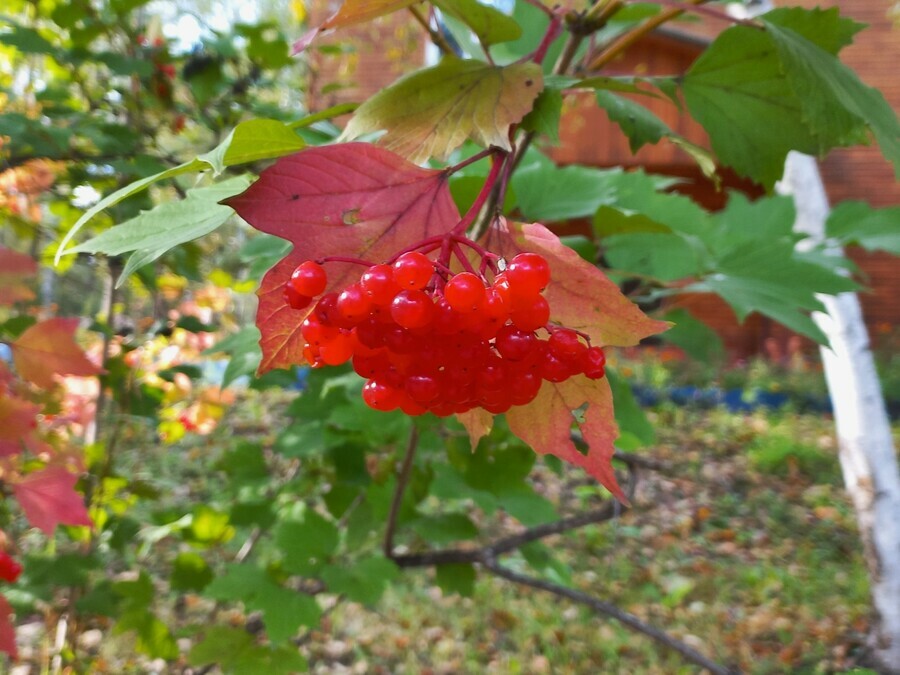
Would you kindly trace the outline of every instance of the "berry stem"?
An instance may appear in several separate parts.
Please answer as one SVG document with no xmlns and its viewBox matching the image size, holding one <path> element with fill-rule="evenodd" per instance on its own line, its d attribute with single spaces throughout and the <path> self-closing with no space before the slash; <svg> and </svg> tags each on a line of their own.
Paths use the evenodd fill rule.
<svg viewBox="0 0 900 675">
<path fill-rule="evenodd" d="M 535 52 L 531 60 L 537 64 L 541 64 L 545 58 L 549 47 L 553 42 L 563 31 L 562 24 L 562 20 L 560 16 L 554 13 L 549 23 L 547 30 Z"/>
<path fill-rule="evenodd" d="M 326 256 L 315 260 L 316 263 L 320 265 L 331 262 L 338 262 L 362 265 L 366 267 L 371 267 L 375 265 L 375 263 L 362 259 L 352 257 L 338 256 Z"/>
<path fill-rule="evenodd" d="M 451 232 L 452 235 L 462 236 L 473 222 L 474 223 L 484 205 L 488 199 L 501 173 L 501 171 L 508 157 L 508 153 L 504 151 L 499 151 L 494 154 L 491 169 L 479 194 L 467 212 Z M 499 159 L 497 155 L 501 155 Z"/>
<path fill-rule="evenodd" d="M 465 270 L 474 274 L 478 274 L 477 273 L 462 249 L 459 241 L 454 239 L 452 242 L 452 250 L 462 265 Z"/>
<path fill-rule="evenodd" d="M 496 154 L 499 150 L 495 146 L 491 146 L 450 167 L 445 170 L 447 175 L 449 176 L 486 157 Z"/>
</svg>

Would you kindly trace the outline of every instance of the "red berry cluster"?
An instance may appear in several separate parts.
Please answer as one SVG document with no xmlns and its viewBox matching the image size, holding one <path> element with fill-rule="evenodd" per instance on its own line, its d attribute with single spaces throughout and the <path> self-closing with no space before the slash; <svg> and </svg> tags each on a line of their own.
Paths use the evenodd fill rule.
<svg viewBox="0 0 900 675">
<path fill-rule="evenodd" d="M 338 365 L 351 359 L 354 370 L 368 380 L 363 389 L 364 401 L 374 409 L 387 411 L 399 408 L 411 416 L 430 411 L 442 417 L 480 407 L 497 414 L 534 400 L 543 381 L 560 382 L 581 373 L 594 380 L 604 377 L 605 357 L 602 348 L 589 345 L 582 335 L 571 329 L 549 325 L 550 307 L 541 293 L 550 281 L 550 268 L 544 257 L 530 252 L 517 255 L 505 269 L 494 274 L 491 283 L 472 269 L 454 274 L 416 250 L 402 254 L 391 264 L 376 264 L 367 268 L 358 280 L 337 293 L 322 294 L 328 284 L 324 266 L 309 260 L 297 266 L 283 292 L 286 303 L 295 309 L 306 309 L 321 295 L 299 329 L 305 342 L 304 357 L 314 367 Z M 538 337 L 537 331 L 547 332 L 547 338 Z"/>
<path fill-rule="evenodd" d="M 22 566 L 7 553 L 5 552 L 0 552 L 0 579 L 13 584 L 18 578 L 23 570 Z"/>
</svg>

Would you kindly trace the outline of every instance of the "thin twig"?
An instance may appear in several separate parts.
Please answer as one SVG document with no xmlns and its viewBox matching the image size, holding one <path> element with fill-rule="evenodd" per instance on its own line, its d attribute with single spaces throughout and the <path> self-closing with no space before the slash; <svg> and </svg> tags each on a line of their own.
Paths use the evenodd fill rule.
<svg viewBox="0 0 900 675">
<path fill-rule="evenodd" d="M 585 69 L 589 71 L 598 70 L 610 62 L 640 39 L 660 26 L 681 15 L 689 6 L 702 4 L 709 0 L 689 0 L 685 5 L 670 9 L 650 18 L 642 24 L 624 34 L 607 46 L 589 62 Z"/>
<path fill-rule="evenodd" d="M 414 423 L 411 426 L 410 433 L 403 461 L 397 478 L 397 482 L 393 496 L 384 537 L 383 550 L 386 557 L 393 558 L 393 552 L 394 548 L 393 541 L 397 525 L 397 521 L 402 504 L 404 493 L 409 480 L 418 443 L 418 429 Z"/>
<path fill-rule="evenodd" d="M 430 24 L 428 20 L 417 6 L 409 6 L 409 10 L 416 20 L 428 33 L 431 40 L 440 50 L 445 55 L 457 55 L 456 51 L 443 34 L 439 30 L 435 30 Z"/>
<path fill-rule="evenodd" d="M 599 599 L 579 591 L 541 579 L 518 573 L 502 565 L 495 559 L 488 559 L 481 562 L 482 566 L 498 576 L 527 587 L 545 591 L 588 607 L 595 612 L 615 619 L 634 630 L 651 638 L 662 645 L 679 653 L 688 661 L 704 668 L 716 675 L 732 675 L 738 671 L 718 664 L 679 640 L 661 630 L 642 621 L 637 617 L 617 607 L 613 604 Z"/>
</svg>

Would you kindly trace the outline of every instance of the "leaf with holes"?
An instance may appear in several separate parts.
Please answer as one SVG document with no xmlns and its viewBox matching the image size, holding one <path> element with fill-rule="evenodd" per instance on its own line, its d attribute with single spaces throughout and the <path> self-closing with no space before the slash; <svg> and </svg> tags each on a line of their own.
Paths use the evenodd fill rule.
<svg viewBox="0 0 900 675">
<path fill-rule="evenodd" d="M 500 223 L 488 232 L 484 242 L 493 251 L 509 259 L 521 252 L 533 252 L 542 255 L 550 265 L 552 281 L 544 293 L 551 309 L 551 320 L 580 331 L 589 337 L 593 344 L 603 346 L 627 346 L 635 344 L 643 338 L 668 329 L 667 323 L 650 319 L 619 290 L 598 268 L 584 260 L 541 224 Z M 614 420 L 611 391 L 607 379 L 593 380 L 578 376 L 557 384 L 544 382 L 537 398 L 528 405 L 511 408 L 506 415 L 511 430 L 540 454 L 551 454 L 582 468 L 599 481 L 618 498 L 625 501 L 625 496 L 618 484 L 610 463 L 618 431 Z M 486 426 L 484 416 L 476 415 L 474 420 L 463 419 L 473 441 Z M 576 421 L 588 446 L 587 454 L 580 453 L 571 439 L 572 424 Z"/>
<path fill-rule="evenodd" d="M 459 221 L 459 214 L 450 194 L 445 172 L 420 168 L 385 150 L 368 144 L 350 143 L 309 149 L 280 160 L 262 173 L 259 180 L 243 193 L 225 202 L 257 229 L 289 240 L 294 244 L 293 250 L 264 276 L 258 294 L 257 324 L 261 332 L 262 357 L 259 373 L 304 362 L 300 324 L 311 310 L 293 311 L 283 300 L 284 285 L 299 262 L 329 256 L 350 256 L 382 263 L 411 242 L 447 232 Z M 329 267 L 329 290 L 343 288 L 358 277 L 359 266 L 337 263 Z"/>
<path fill-rule="evenodd" d="M 383 146 L 415 162 L 420 162 L 430 157 L 445 158 L 468 138 L 486 147 L 493 145 L 507 150 L 511 148 L 508 136 L 510 126 L 520 121 L 532 108 L 535 99 L 543 88 L 542 72 L 537 64 L 523 63 L 500 67 L 478 61 L 446 57 L 437 66 L 419 71 L 402 79 L 369 99 L 358 109 L 345 130 L 343 137 L 350 140 L 368 132 L 383 130 L 388 132 L 379 140 Z"/>
</svg>

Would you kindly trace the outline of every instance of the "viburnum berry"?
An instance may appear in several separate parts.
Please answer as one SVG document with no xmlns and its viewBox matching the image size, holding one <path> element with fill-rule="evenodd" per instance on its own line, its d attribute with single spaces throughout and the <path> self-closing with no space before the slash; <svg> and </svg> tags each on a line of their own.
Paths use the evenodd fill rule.
<svg viewBox="0 0 900 675">
<path fill-rule="evenodd" d="M 367 380 L 362 398 L 371 408 L 386 411 L 398 409 L 411 416 L 429 411 L 442 417 L 480 407 L 496 415 L 537 398 L 543 381 L 558 383 L 582 374 L 595 380 L 605 375 L 604 351 L 570 328 L 549 324 L 551 309 L 542 292 L 550 280 L 549 266 L 540 254 L 524 253 L 514 257 L 505 271 L 494 270 L 496 257 L 485 253 L 480 272 L 468 271 L 453 274 L 448 260 L 440 259 L 437 265 L 418 250 L 401 254 L 393 263 L 369 264 L 357 281 L 312 300 L 328 286 L 323 267 L 311 260 L 300 265 L 285 286 L 285 303 L 300 310 L 311 305 L 300 325 L 304 357 L 314 368 L 351 362 L 354 371 Z"/>
<path fill-rule="evenodd" d="M 284 287 L 283 296 L 285 301 L 292 309 L 299 310 L 303 309 L 309 306 L 312 301 L 312 297 L 300 294 L 289 284 Z"/>
<path fill-rule="evenodd" d="M 401 288 L 409 290 L 420 290 L 425 288 L 431 279 L 433 272 L 433 264 L 424 254 L 415 251 L 402 254 L 393 264 L 393 279 Z"/>
<path fill-rule="evenodd" d="M 314 261 L 308 260 L 300 264 L 293 272 L 290 278 L 289 285 L 300 295 L 312 298 L 317 296 L 324 292 L 327 285 L 327 274 L 324 268 L 319 264 Z"/>
<path fill-rule="evenodd" d="M 513 258 L 506 269 L 506 277 L 509 281 L 510 287 L 524 294 L 531 294 L 540 293 L 546 287 L 550 280 L 550 269 L 546 259 L 536 253 L 520 253 Z"/>
<path fill-rule="evenodd" d="M 444 296 L 455 311 L 465 314 L 479 310 L 485 299 L 485 287 L 483 282 L 476 274 L 469 272 L 463 272 L 453 276 L 447 283 L 444 289 Z"/>
<path fill-rule="evenodd" d="M 12 584 L 18 579 L 23 569 L 22 565 L 15 560 L 6 552 L 0 552 L 0 579 Z"/>
</svg>

